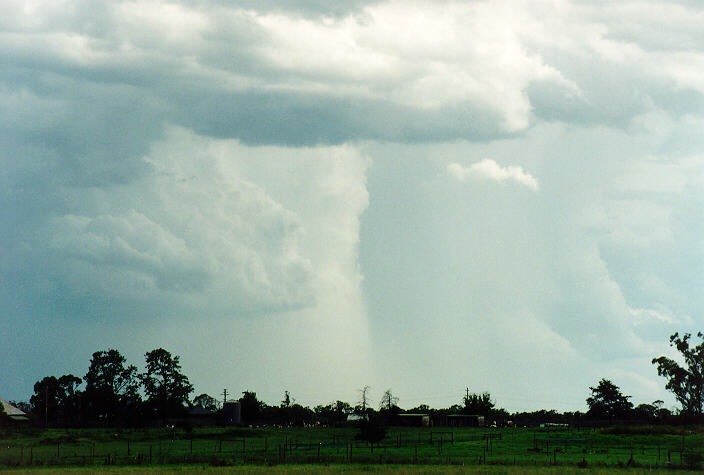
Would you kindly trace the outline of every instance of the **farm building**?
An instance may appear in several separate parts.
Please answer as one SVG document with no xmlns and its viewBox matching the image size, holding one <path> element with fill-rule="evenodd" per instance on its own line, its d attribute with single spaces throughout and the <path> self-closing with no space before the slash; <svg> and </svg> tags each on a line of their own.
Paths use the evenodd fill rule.
<svg viewBox="0 0 704 475">
<path fill-rule="evenodd" d="M 349 423 L 355 423 L 362 420 L 362 416 L 358 414 L 352 413 L 353 414 L 348 414 L 347 417 L 346 422 Z"/>
<path fill-rule="evenodd" d="M 484 416 L 478 415 L 451 414 L 446 416 L 446 425 L 453 427 L 483 427 L 485 424 L 485 420 Z"/>
<path fill-rule="evenodd" d="M 211 426 L 216 425 L 219 421 L 217 412 L 207 409 L 199 407 L 190 408 L 187 414 L 187 419 L 188 423 L 192 426 Z"/>
<path fill-rule="evenodd" d="M 0 425 L 12 425 L 17 424 L 28 423 L 30 420 L 26 413 L 25 413 L 5 400 L 0 398 Z"/>
<path fill-rule="evenodd" d="M 400 414 L 397 416 L 397 420 L 400 426 L 417 427 L 431 427 L 431 422 L 429 414 L 415 413 L 409 413 L 407 414 Z"/>
<path fill-rule="evenodd" d="M 223 420 L 224 425 L 242 425 L 241 409 L 241 405 L 239 401 L 228 401 L 224 403 L 222 410 Z"/>
</svg>

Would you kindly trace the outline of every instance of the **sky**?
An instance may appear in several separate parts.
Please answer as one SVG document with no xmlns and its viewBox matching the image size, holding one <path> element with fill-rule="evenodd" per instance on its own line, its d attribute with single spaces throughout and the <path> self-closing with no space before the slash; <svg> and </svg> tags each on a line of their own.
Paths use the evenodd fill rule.
<svg viewBox="0 0 704 475">
<path fill-rule="evenodd" d="M 141 370 L 145 353 L 160 346 L 179 356 L 196 394 L 253 391 L 268 404 L 278 404 L 286 390 L 304 406 L 359 399 L 359 389 L 368 385 L 372 401 L 390 388 L 403 408 L 459 404 L 465 391 L 490 393 L 498 406 L 511 410 L 585 410 L 590 386 L 609 378 L 638 404 L 660 399 L 676 407 L 650 360 L 661 355 L 676 356 L 668 344 L 669 334 L 702 330 L 704 276 L 704 7 L 693 1 L 499 1 L 145 0 L 4 0 L 0 5 L 0 322 L 0 394 L 4 399 L 28 400 L 35 382 L 46 375 L 85 374 L 93 351 L 116 348 Z"/>
</svg>

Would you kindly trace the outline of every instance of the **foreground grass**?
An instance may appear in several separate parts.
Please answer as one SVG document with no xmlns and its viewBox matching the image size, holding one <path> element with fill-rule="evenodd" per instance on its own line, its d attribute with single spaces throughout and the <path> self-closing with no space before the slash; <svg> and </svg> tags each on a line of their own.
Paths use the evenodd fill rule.
<svg viewBox="0 0 704 475">
<path fill-rule="evenodd" d="M 555 474 L 615 474 L 619 473 L 640 474 L 664 474 L 683 473 L 679 470 L 655 469 L 657 470 L 609 468 L 594 468 L 582 469 L 570 467 L 527 467 L 493 466 L 447 466 L 409 465 L 363 465 L 359 464 L 347 465 L 290 465 L 268 466 L 217 467 L 198 465 L 158 466 L 146 467 L 117 467 L 45 468 L 0 470 L 0 474 L 16 475 L 31 474 L 76 474 L 80 475 L 92 473 L 123 475 L 127 473 L 145 473 L 151 475 L 162 474 L 203 473 L 240 474 L 351 474 L 390 473 L 395 475 L 414 474 L 430 474 L 428 475 L 473 473 L 480 474 Z"/>
<path fill-rule="evenodd" d="M 616 428 L 601 430 L 453 428 L 390 428 L 381 444 L 371 445 L 355 440 L 355 428 L 311 428 L 200 428 L 187 431 L 156 428 L 138 430 L 92 429 L 61 430 L 55 429 L 0 433 L 0 466 L 15 474 L 27 471 L 46 473 L 91 472 L 194 472 L 199 471 L 237 473 L 358 473 L 362 472 L 421 473 L 542 473 L 552 471 L 562 473 L 606 473 L 627 468 L 630 473 L 645 472 L 668 473 L 665 468 L 678 467 L 699 468 L 704 457 L 704 434 L 701 427 L 679 428 L 656 427 Z"/>
</svg>

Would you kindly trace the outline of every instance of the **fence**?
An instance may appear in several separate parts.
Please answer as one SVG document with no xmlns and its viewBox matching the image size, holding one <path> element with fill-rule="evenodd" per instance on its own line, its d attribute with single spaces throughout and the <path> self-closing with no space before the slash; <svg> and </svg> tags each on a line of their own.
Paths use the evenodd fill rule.
<svg viewBox="0 0 704 475">
<path fill-rule="evenodd" d="M 155 440 L 144 440 L 122 436 L 114 440 L 84 441 L 79 435 L 58 440 L 23 441 L 3 440 L 0 446 L 0 467 L 50 465 L 65 466 L 173 464 L 204 463 L 214 465 L 304 463 L 342 463 L 467 464 L 527 465 L 638 466 L 650 468 L 679 466 L 694 467 L 701 463 L 704 438 L 701 434 L 652 436 L 645 442 L 643 438 L 609 436 L 597 431 L 556 431 L 532 429 L 461 429 L 446 431 L 419 428 L 391 429 L 380 443 L 369 443 L 355 439 L 354 430 L 309 428 L 297 430 L 251 429 L 243 438 L 214 433 L 190 437 L 186 434 Z"/>
</svg>

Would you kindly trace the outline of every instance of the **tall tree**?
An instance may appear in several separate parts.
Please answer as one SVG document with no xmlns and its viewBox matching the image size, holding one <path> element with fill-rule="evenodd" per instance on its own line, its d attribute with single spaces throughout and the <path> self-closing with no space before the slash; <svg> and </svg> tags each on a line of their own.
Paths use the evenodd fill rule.
<svg viewBox="0 0 704 475">
<path fill-rule="evenodd" d="M 193 406 L 196 407 L 212 411 L 216 411 L 219 409 L 220 403 L 213 397 L 205 393 L 196 396 L 193 400 Z"/>
<path fill-rule="evenodd" d="M 487 416 L 492 410 L 496 404 L 491 399 L 490 393 L 486 392 L 480 394 L 478 393 L 470 393 L 468 389 L 463 401 L 464 403 L 463 413 L 471 415 L 480 415 Z"/>
<path fill-rule="evenodd" d="M 368 416 L 367 411 L 368 413 L 368 394 L 371 387 L 367 385 L 359 390 L 360 394 L 359 406 L 361 411 L 361 415 L 362 419 L 366 419 Z"/>
<path fill-rule="evenodd" d="M 627 400 L 631 397 L 622 394 L 620 388 L 607 379 L 602 379 L 596 387 L 590 387 L 592 394 L 586 401 L 589 408 L 586 416 L 595 419 L 622 419 L 628 417 L 634 404 Z"/>
<path fill-rule="evenodd" d="M 188 402 L 189 394 L 194 390 L 186 375 L 182 374 L 178 356 L 174 356 L 162 347 L 145 353 L 146 363 L 146 371 L 140 375 L 146 398 L 146 406 L 152 415 L 163 419 L 182 415 Z"/>
<path fill-rule="evenodd" d="M 258 422 L 263 408 L 264 408 L 265 404 L 257 399 L 256 392 L 250 391 L 244 391 L 242 396 L 239 401 L 240 403 L 242 421 L 249 424 Z"/>
<path fill-rule="evenodd" d="M 34 394 L 29 401 L 34 415 L 46 425 L 74 425 L 77 421 L 79 416 L 81 392 L 77 390 L 81 383 L 81 379 L 71 374 L 66 374 L 57 379 L 55 376 L 48 376 L 34 384 Z"/>
<path fill-rule="evenodd" d="M 32 413 L 47 426 L 53 425 L 58 415 L 59 409 L 60 392 L 58 380 L 55 376 L 47 376 L 34 384 L 34 390 L 35 394 L 30 398 L 30 403 L 32 407 Z"/>
<path fill-rule="evenodd" d="M 140 399 L 138 391 L 139 383 L 137 376 L 137 368 L 133 365 L 127 365 L 125 357 L 114 349 L 99 351 L 93 353 L 88 371 L 83 379 L 86 384 L 84 399 L 87 416 L 102 425 L 110 425 L 127 422 L 138 410 Z"/>
<path fill-rule="evenodd" d="M 82 383 L 82 379 L 71 374 L 63 375 L 58 379 L 58 385 L 60 389 L 58 396 L 61 417 L 64 424 L 72 426 L 78 423 L 80 418 L 81 401 L 83 394 L 78 388 Z"/>
<path fill-rule="evenodd" d="M 284 396 L 284 398 L 281 403 L 281 408 L 286 408 L 290 407 L 292 403 L 292 399 L 288 390 L 286 390 Z"/>
<path fill-rule="evenodd" d="M 689 415 L 699 416 L 703 413 L 704 397 L 704 336 L 701 332 L 697 333 L 697 337 L 702 340 L 697 346 L 690 346 L 691 333 L 685 333 L 681 338 L 677 332 L 670 336 L 670 345 L 676 348 L 683 357 L 685 366 L 681 366 L 675 361 L 664 356 L 652 359 L 652 364 L 656 364 L 658 374 L 665 377 L 668 381 L 665 387 L 674 394 L 677 400 L 682 406 L 682 412 Z"/>
<path fill-rule="evenodd" d="M 329 404 L 325 406 L 320 405 L 315 407 L 315 413 L 318 420 L 322 425 L 338 426 L 343 424 L 347 421 L 348 415 L 352 413 L 353 409 L 349 403 L 338 400 L 334 403 Z"/>
<path fill-rule="evenodd" d="M 379 410 L 384 410 L 388 412 L 392 411 L 393 408 L 396 407 L 399 400 L 399 398 L 394 396 L 390 388 L 384 392 L 379 405 Z"/>
</svg>

